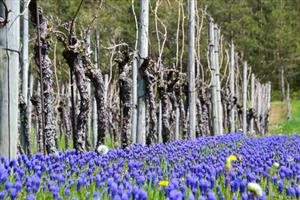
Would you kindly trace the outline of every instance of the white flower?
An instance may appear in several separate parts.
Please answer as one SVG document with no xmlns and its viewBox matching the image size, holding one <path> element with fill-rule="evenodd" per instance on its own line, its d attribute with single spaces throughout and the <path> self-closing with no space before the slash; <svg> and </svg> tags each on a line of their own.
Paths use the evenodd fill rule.
<svg viewBox="0 0 300 200">
<path fill-rule="evenodd" d="M 109 150 L 107 146 L 103 145 L 99 145 L 101 146 L 98 146 L 97 151 L 98 153 L 103 155 L 104 154 L 108 153 Z"/>
<path fill-rule="evenodd" d="M 277 162 L 273 163 L 273 166 L 276 168 L 280 167 L 279 166 L 279 164 L 280 163 Z"/>
<path fill-rule="evenodd" d="M 259 197 L 263 196 L 263 191 L 260 185 L 254 182 L 249 182 L 251 183 L 248 183 L 247 187 L 249 191 L 253 193 L 255 196 L 259 196 Z"/>
</svg>

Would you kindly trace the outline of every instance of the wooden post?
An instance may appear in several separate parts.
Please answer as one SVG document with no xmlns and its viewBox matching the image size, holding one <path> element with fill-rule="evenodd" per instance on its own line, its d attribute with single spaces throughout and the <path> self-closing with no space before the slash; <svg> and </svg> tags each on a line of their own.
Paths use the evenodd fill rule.
<svg viewBox="0 0 300 200">
<path fill-rule="evenodd" d="M 159 109 L 158 124 L 158 142 L 161 143 L 162 143 L 162 104 L 160 100 L 159 105 Z"/>
<path fill-rule="evenodd" d="M 257 95 L 257 119 L 258 117 L 257 121 L 257 125 L 259 133 L 261 134 L 261 130 L 262 132 L 261 127 L 261 105 L 262 107 L 261 102 L 262 104 L 261 99 L 261 95 L 262 91 L 261 89 L 261 85 L 258 81 L 256 85 Z"/>
<path fill-rule="evenodd" d="M 132 66 L 132 76 L 133 80 L 132 97 L 132 107 L 133 105 L 132 114 L 132 128 L 131 132 L 132 138 L 132 142 L 135 143 L 137 142 L 137 107 L 138 109 L 137 100 L 138 100 L 137 95 L 137 55 L 135 55 L 133 59 Z"/>
<path fill-rule="evenodd" d="M 86 127 L 86 134 L 85 138 L 86 142 L 85 141 L 86 149 L 89 150 L 90 146 L 90 140 L 92 132 L 91 133 L 92 121 L 92 113 L 90 112 L 88 112 L 88 117 Z M 85 43 L 85 53 L 88 58 L 91 58 L 91 34 L 89 29 L 86 34 Z M 93 108 L 92 105 L 93 101 L 92 90 L 90 80 L 87 84 L 87 89 L 89 97 L 91 100 L 89 103 L 90 110 L 94 109 Z"/>
<path fill-rule="evenodd" d="M 212 19 L 210 19 L 209 28 L 209 55 L 210 67 L 212 72 L 211 81 L 212 105 L 212 117 L 213 131 L 213 135 L 215 135 L 219 134 L 218 112 L 217 100 L 216 75 L 215 57 L 214 54 L 214 43 L 215 45 L 214 38 L 214 24 Z"/>
<path fill-rule="evenodd" d="M 138 72 L 137 85 L 137 93 L 138 99 L 137 103 L 138 107 L 137 112 L 137 143 L 144 145 L 145 145 L 146 141 L 146 113 L 145 92 L 145 83 L 141 75 Z M 143 64 L 144 59 L 148 57 L 148 44 L 149 36 L 148 32 L 149 20 L 149 0 L 140 0 L 141 9 L 140 12 L 139 43 L 139 52 L 140 58 L 138 62 L 138 67 L 139 67 Z"/>
<path fill-rule="evenodd" d="M 230 58 L 230 85 L 231 101 L 233 101 L 233 99 L 235 96 L 235 47 L 233 41 L 231 41 Z M 234 104 L 230 111 L 230 132 L 235 132 L 236 128 L 235 125 L 235 107 Z"/>
<path fill-rule="evenodd" d="M 5 3 L 9 11 L 8 20 L 8 24 L 4 25 L 4 27 L 0 28 L 0 99 L 1 97 L 0 106 L 0 156 L 4 156 L 10 159 L 17 158 L 18 125 L 18 88 L 19 60 L 20 38 L 20 21 L 19 17 L 20 11 L 20 0 L 6 0 L 0 4 L 1 9 L 0 14 L 4 18 L 4 11 L 3 7 Z"/>
<path fill-rule="evenodd" d="M 251 103 L 251 109 L 254 110 L 255 104 L 255 76 L 253 72 L 251 75 L 251 97 L 250 95 Z M 250 135 L 253 135 L 254 125 L 254 120 L 255 119 L 251 118 L 250 123 L 250 129 L 249 131 Z"/>
<path fill-rule="evenodd" d="M 189 125 L 188 134 L 191 139 L 194 139 L 196 136 L 196 103 L 195 98 L 196 100 L 195 81 L 195 0 L 189 0 L 189 29 L 188 42 L 189 40 L 188 47 L 188 75 L 189 83 L 188 81 L 189 93 Z"/>
<path fill-rule="evenodd" d="M 21 146 L 24 151 L 26 152 L 26 136 L 30 135 L 30 133 L 28 129 L 28 120 L 29 116 L 27 115 L 31 112 L 28 112 L 28 102 L 30 103 L 30 101 L 28 101 L 28 85 L 29 67 L 29 55 L 28 51 L 29 43 L 29 36 L 28 9 L 25 8 L 28 2 L 28 0 L 24 0 L 23 5 L 24 13 L 21 19 L 22 19 L 22 60 L 21 81 L 21 94 L 24 101 L 25 105 L 21 106 L 26 109 L 24 110 L 20 109 L 20 138 L 19 136 Z"/>
<path fill-rule="evenodd" d="M 287 98 L 286 100 L 287 104 L 287 120 L 290 120 L 291 118 L 291 109 L 290 94 L 290 86 L 288 82 L 287 85 L 287 96 L 286 94 Z"/>
<path fill-rule="evenodd" d="M 214 26 L 214 48 L 215 66 L 215 73 L 216 91 L 216 96 L 217 102 L 216 100 L 217 105 L 218 125 L 218 134 L 221 135 L 223 134 L 223 111 L 221 97 L 221 90 L 220 73 L 219 54 L 219 45 L 220 35 L 220 31 L 217 25 L 215 23 Z"/>
<path fill-rule="evenodd" d="M 31 136 L 32 116 L 32 104 L 30 100 L 33 94 L 33 90 L 34 78 L 32 74 L 29 77 L 29 94 L 27 99 L 28 113 L 28 131 Z M 34 140 L 33 140 L 35 144 L 37 141 L 37 139 L 34 135 Z"/>
<path fill-rule="evenodd" d="M 262 115 L 261 122 L 261 132 L 263 135 L 267 132 L 265 132 L 266 124 L 265 118 L 266 114 L 266 105 L 267 107 L 266 100 L 266 84 L 262 84 L 261 89 L 261 105 L 262 103 L 261 112 L 261 117 Z"/>
<path fill-rule="evenodd" d="M 281 91 L 282 95 L 281 100 L 284 101 L 285 99 L 285 89 L 284 74 L 284 66 L 282 65 L 280 70 L 281 84 Z"/>
<path fill-rule="evenodd" d="M 96 147 L 97 143 L 98 126 L 97 119 L 97 104 L 95 96 L 95 88 L 92 88 L 92 143 L 93 147 Z M 99 36 L 97 31 L 96 35 L 95 39 L 96 39 L 94 50 L 94 61 L 96 68 L 99 68 Z"/>
<path fill-rule="evenodd" d="M 175 117 L 175 140 L 179 140 L 180 138 L 180 131 L 179 133 L 180 129 L 180 114 L 179 105 L 176 101 Z"/>
<path fill-rule="evenodd" d="M 243 133 L 246 134 L 247 132 L 247 62 L 245 61 L 243 65 L 243 121 L 242 125 Z"/>
<path fill-rule="evenodd" d="M 29 22 L 28 15 L 28 9 L 24 7 L 27 5 L 28 1 L 29 0 L 24 0 L 23 6 L 24 12 L 22 19 L 23 28 L 22 31 L 22 38 L 23 36 L 22 45 L 22 95 L 24 99 L 24 100 L 27 104 L 28 92 L 28 78 L 29 72 L 28 74 L 29 64 L 29 55 L 28 51 L 29 43 L 29 25 L 28 20 Z"/>
</svg>

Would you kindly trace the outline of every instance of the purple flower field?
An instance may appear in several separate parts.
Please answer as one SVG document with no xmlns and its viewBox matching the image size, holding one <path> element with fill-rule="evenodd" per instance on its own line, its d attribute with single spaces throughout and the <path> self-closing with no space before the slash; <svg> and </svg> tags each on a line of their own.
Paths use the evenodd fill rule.
<svg viewBox="0 0 300 200">
<path fill-rule="evenodd" d="M 181 140 L 166 144 L 158 144 L 147 147 L 137 145 L 124 149 L 111 150 L 106 154 L 100 155 L 95 152 L 91 152 L 83 154 L 77 154 L 73 149 L 55 156 L 45 156 L 41 154 L 36 154 L 31 157 L 20 155 L 17 160 L 9 161 L 1 157 L 0 168 L 0 199 L 113 199 L 118 200 L 137 199 L 141 200 L 150 199 L 168 199 L 172 200 L 189 199 L 206 199 L 210 200 L 221 199 L 300 199 L 300 137 L 296 135 L 286 136 L 268 136 L 257 138 L 250 138 L 238 133 L 215 137 L 206 137 L 187 141 Z"/>
</svg>

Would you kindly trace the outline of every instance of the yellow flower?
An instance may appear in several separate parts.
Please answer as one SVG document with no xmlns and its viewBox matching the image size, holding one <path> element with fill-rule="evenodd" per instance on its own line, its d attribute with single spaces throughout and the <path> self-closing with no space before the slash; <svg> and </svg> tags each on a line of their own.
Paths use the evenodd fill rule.
<svg viewBox="0 0 300 200">
<path fill-rule="evenodd" d="M 166 180 L 162 180 L 159 182 L 159 186 L 164 187 L 168 186 L 168 183 L 170 183 Z"/>
<path fill-rule="evenodd" d="M 237 160 L 237 157 L 234 155 L 229 155 L 231 156 L 227 157 L 225 165 L 226 171 L 231 171 L 232 167 L 232 162 Z"/>
<path fill-rule="evenodd" d="M 227 159 L 232 162 L 232 161 L 236 161 L 237 159 L 238 158 L 234 155 L 230 155 Z"/>
</svg>

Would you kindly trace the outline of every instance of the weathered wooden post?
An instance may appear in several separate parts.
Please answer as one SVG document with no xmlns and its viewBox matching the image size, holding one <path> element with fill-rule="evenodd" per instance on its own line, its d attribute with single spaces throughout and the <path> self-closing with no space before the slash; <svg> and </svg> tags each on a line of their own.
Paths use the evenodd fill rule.
<svg viewBox="0 0 300 200">
<path fill-rule="evenodd" d="M 26 7 L 27 3 L 28 5 L 28 0 L 24 0 L 23 5 L 24 13 L 21 19 L 22 24 L 22 28 L 21 32 L 22 36 L 22 48 L 21 79 L 21 95 L 23 99 L 23 103 L 20 102 L 22 106 L 20 108 L 20 138 L 19 136 L 21 148 L 26 152 L 26 136 L 28 136 L 28 117 L 29 119 L 28 113 L 29 115 L 28 108 L 28 96 L 28 90 L 29 62 L 29 55 L 28 51 L 29 45 L 29 29 L 28 10 Z"/>
<path fill-rule="evenodd" d="M 287 107 L 287 120 L 290 120 L 291 118 L 291 109 L 290 94 L 290 86 L 288 82 L 287 85 L 287 93 L 286 97 Z"/>
<path fill-rule="evenodd" d="M 285 96 L 285 88 L 284 73 L 284 66 L 282 65 L 280 69 L 280 73 L 281 85 L 281 92 L 282 96 L 281 97 L 281 101 L 284 101 L 286 99 Z"/>
<path fill-rule="evenodd" d="M 132 142 L 135 143 L 137 142 L 137 107 L 138 109 L 137 100 L 138 100 L 137 95 L 137 55 L 135 55 L 133 59 L 132 66 L 132 75 L 133 81 L 132 86 L 133 84 L 132 93 L 132 108 L 133 106 L 132 113 L 132 125 L 131 130 Z"/>
<path fill-rule="evenodd" d="M 210 67 L 212 72 L 211 81 L 211 88 L 212 98 L 211 96 L 212 102 L 212 117 L 213 131 L 213 135 L 215 135 L 219 134 L 218 110 L 217 101 L 217 97 L 216 78 L 216 71 L 214 51 L 214 44 L 215 46 L 214 37 L 214 25 L 212 17 L 210 20 L 209 27 L 209 57 Z"/>
<path fill-rule="evenodd" d="M 24 0 L 23 6 L 24 12 L 22 19 L 23 28 L 22 31 L 22 38 L 23 36 L 22 45 L 22 95 L 24 99 L 24 100 L 27 104 L 28 92 L 28 87 L 29 63 L 29 52 L 28 54 L 29 46 L 29 27 L 28 10 L 26 7 L 28 0 Z"/>
<path fill-rule="evenodd" d="M 28 108 L 27 106 L 28 112 L 28 132 L 31 133 L 32 121 L 32 104 L 30 98 L 31 98 L 33 94 L 34 78 L 32 74 L 29 77 L 29 93 L 27 101 Z M 35 136 L 33 142 L 35 143 L 37 142 L 37 138 Z"/>
<path fill-rule="evenodd" d="M 0 156 L 4 156 L 10 159 L 16 158 L 17 154 L 18 128 L 18 83 L 19 63 L 20 35 L 20 21 L 19 17 L 20 11 L 20 0 L 6 0 L 0 2 L 0 16 L 4 19 L 8 18 L 8 23 L 3 25 L 0 29 L 0 99 L 1 97 L 0 104 Z M 5 4 L 9 12 L 8 16 L 4 16 L 6 15 L 5 8 L 4 10 Z"/>
<path fill-rule="evenodd" d="M 137 75 L 138 69 L 137 71 L 138 66 L 137 65 L 138 61 L 137 50 L 139 34 L 138 20 L 137 19 L 135 11 L 135 0 L 132 0 L 132 4 L 131 4 L 133 15 L 134 15 L 136 32 L 135 41 L 135 52 L 132 63 L 132 110 L 131 125 L 132 123 L 131 130 L 132 143 L 136 143 L 137 141 L 137 107 L 138 109 L 137 100 L 138 102 L 137 93 Z"/>
<path fill-rule="evenodd" d="M 255 102 L 255 76 L 253 72 L 251 75 L 251 97 L 250 95 L 251 103 L 251 108 L 254 112 Z M 254 126 L 254 121 L 253 117 L 251 117 L 250 122 L 250 127 L 249 132 L 251 136 L 253 134 Z"/>
<path fill-rule="evenodd" d="M 257 99 L 257 122 L 258 132 L 261 134 L 261 108 L 262 105 L 261 104 L 262 102 L 261 101 L 262 91 L 260 82 L 259 81 L 256 83 Z"/>
<path fill-rule="evenodd" d="M 189 123 L 188 134 L 190 138 L 194 139 L 196 136 L 196 101 L 195 80 L 195 0 L 189 0 L 189 21 L 188 50 L 188 74 L 189 80 L 188 84 L 189 96 Z"/>
<path fill-rule="evenodd" d="M 95 88 L 92 88 L 92 99 L 91 97 L 92 103 L 92 146 L 95 147 L 96 147 L 97 143 L 98 125 L 97 120 L 97 104 L 95 96 Z M 96 40 L 94 48 L 94 63 L 96 68 L 99 68 L 99 36 L 97 31 L 95 38 Z"/>
<path fill-rule="evenodd" d="M 137 112 L 137 143 L 145 145 L 146 141 L 146 113 L 145 92 L 145 83 L 141 75 L 138 72 L 137 85 L 137 97 L 138 95 L 137 103 L 138 107 Z M 141 67 L 142 63 L 143 63 L 144 59 L 148 57 L 148 44 L 149 36 L 148 32 L 149 20 L 149 0 L 140 0 L 141 8 L 140 12 L 139 35 L 139 53 L 140 57 L 138 61 L 138 67 Z"/>
<path fill-rule="evenodd" d="M 233 101 L 233 99 L 235 96 L 235 47 L 233 41 L 231 41 L 230 58 L 230 85 L 231 101 Z M 230 132 L 235 132 L 235 105 L 232 105 L 232 107 L 230 111 Z"/>
<path fill-rule="evenodd" d="M 243 120 L 242 125 L 243 123 L 242 127 L 244 135 L 245 134 L 247 133 L 247 64 L 246 60 L 243 64 Z"/>
<path fill-rule="evenodd" d="M 216 88 L 217 106 L 218 124 L 218 134 L 221 135 L 223 134 L 223 111 L 221 97 L 221 88 L 220 75 L 220 71 L 219 52 L 219 48 L 220 34 L 220 30 L 216 24 L 214 24 L 214 44 L 215 42 L 214 48 L 215 66 L 215 74 Z"/>
</svg>

